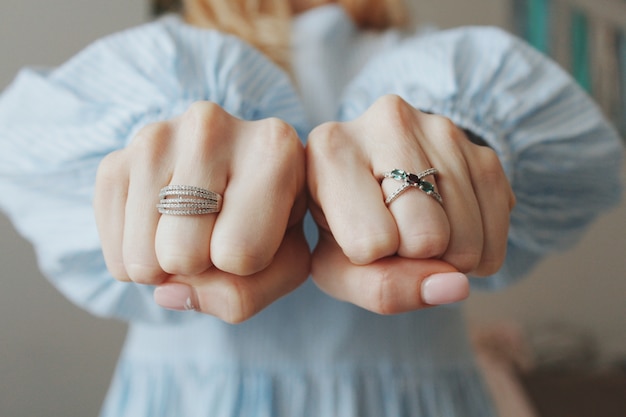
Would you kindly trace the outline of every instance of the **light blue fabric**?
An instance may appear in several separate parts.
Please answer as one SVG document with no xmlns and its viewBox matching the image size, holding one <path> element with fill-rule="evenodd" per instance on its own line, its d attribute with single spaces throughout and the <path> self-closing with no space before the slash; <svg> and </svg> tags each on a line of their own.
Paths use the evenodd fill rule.
<svg viewBox="0 0 626 417">
<path fill-rule="evenodd" d="M 362 113 L 379 95 L 397 93 L 418 108 L 444 115 L 484 138 L 498 153 L 519 201 L 513 215 L 506 266 L 496 276 L 478 281 L 476 285 L 498 288 L 522 276 L 547 252 L 571 245 L 598 213 L 616 203 L 620 195 L 619 173 L 623 152 L 619 138 L 594 105 L 566 74 L 521 42 L 494 28 L 467 28 L 413 36 L 399 32 L 359 33 L 338 6 L 326 6 L 307 13 L 294 27 L 296 81 L 308 80 L 307 72 L 323 73 L 315 79 L 320 88 L 302 88 L 300 97 L 289 76 L 249 46 L 229 35 L 188 27 L 175 15 L 101 40 L 59 68 L 47 71 L 24 70 L 0 98 L 0 204 L 20 232 L 34 244 L 42 271 L 69 299 L 95 314 L 130 321 L 129 335 L 101 416 L 121 417 L 196 416 L 348 417 L 491 416 L 494 412 L 474 364 L 459 306 L 442 307 L 390 317 L 376 315 L 324 295 L 310 281 L 242 325 L 232 326 L 205 315 L 165 311 L 154 304 L 150 287 L 115 282 L 105 270 L 91 209 L 94 176 L 98 163 L 107 153 L 125 146 L 142 125 L 180 115 L 195 100 L 213 100 L 233 114 L 248 120 L 277 116 L 293 124 L 304 139 L 312 123 L 328 119 L 348 120 Z"/>
</svg>

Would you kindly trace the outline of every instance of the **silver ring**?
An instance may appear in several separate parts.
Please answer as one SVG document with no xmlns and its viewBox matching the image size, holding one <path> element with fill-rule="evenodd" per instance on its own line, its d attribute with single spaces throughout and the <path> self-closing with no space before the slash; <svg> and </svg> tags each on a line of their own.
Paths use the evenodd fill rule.
<svg viewBox="0 0 626 417">
<path fill-rule="evenodd" d="M 222 202 L 222 196 L 215 192 L 198 187 L 185 185 L 168 185 L 160 190 L 159 196 L 160 200 L 156 207 L 161 214 L 172 215 L 197 215 L 217 213 L 221 210 Z"/>
<path fill-rule="evenodd" d="M 402 193 L 410 187 L 418 188 L 430 196 L 437 200 L 439 204 L 443 204 L 443 200 L 440 194 L 435 189 L 434 185 L 428 181 L 424 181 L 423 178 L 430 175 L 435 175 L 439 172 L 434 168 L 429 168 L 417 174 L 410 173 L 400 169 L 395 169 L 391 171 L 383 173 L 382 179 L 389 178 L 402 182 L 402 185 L 385 199 L 385 204 L 388 205 L 398 197 Z"/>
</svg>

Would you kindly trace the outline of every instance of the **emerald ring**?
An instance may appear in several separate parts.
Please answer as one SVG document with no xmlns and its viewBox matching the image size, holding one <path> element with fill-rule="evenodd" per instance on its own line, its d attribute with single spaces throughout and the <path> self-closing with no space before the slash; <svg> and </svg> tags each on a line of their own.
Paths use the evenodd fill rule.
<svg viewBox="0 0 626 417">
<path fill-rule="evenodd" d="M 402 193 L 410 187 L 417 188 L 424 192 L 439 202 L 437 203 L 444 204 L 441 195 L 435 190 L 435 186 L 429 182 L 422 179 L 425 177 L 437 174 L 438 170 L 434 168 L 430 168 L 416 174 L 415 174 L 399 169 L 395 169 L 391 171 L 383 173 L 382 179 L 388 178 L 396 180 L 403 184 L 385 199 L 385 204 L 389 205 L 393 201 Z"/>
</svg>

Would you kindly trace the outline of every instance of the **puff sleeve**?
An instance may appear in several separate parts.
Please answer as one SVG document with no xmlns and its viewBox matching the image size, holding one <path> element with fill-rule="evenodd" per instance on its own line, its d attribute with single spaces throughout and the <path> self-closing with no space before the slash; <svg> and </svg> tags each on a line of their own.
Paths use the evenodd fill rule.
<svg viewBox="0 0 626 417">
<path fill-rule="evenodd" d="M 286 120 L 302 132 L 304 127 L 297 97 L 290 84 L 289 77 L 256 50 L 234 37 L 185 25 L 179 17 L 169 16 L 160 20 L 107 37 L 97 42 L 57 69 L 48 71 L 24 69 L 0 98 L 0 207 L 10 217 L 18 231 L 33 244 L 41 269 L 54 285 L 72 301 L 97 315 L 148 321 L 175 320 L 177 315 L 153 304 L 151 287 L 116 282 L 107 272 L 101 252 L 91 204 L 96 171 L 101 159 L 110 152 L 125 146 L 140 128 L 150 122 L 167 119 L 183 113 L 193 101 L 206 100 L 218 103 L 228 112 L 243 119 L 254 120 L 274 116 Z"/>
<path fill-rule="evenodd" d="M 341 109 L 341 120 L 357 117 L 377 98 L 385 94 L 398 94 L 418 109 L 448 117 L 457 125 L 480 137 L 497 152 L 517 198 L 517 205 L 512 213 L 506 260 L 502 269 L 493 277 L 472 280 L 474 286 L 499 288 L 526 274 L 543 256 L 552 251 L 567 248 L 576 242 L 588 224 L 602 211 L 615 204 L 620 198 L 620 169 L 623 157 L 623 145 L 618 135 L 593 102 L 566 73 L 550 60 L 517 38 L 499 29 L 486 27 L 465 27 L 409 39 L 370 62 L 348 88 Z"/>
</svg>

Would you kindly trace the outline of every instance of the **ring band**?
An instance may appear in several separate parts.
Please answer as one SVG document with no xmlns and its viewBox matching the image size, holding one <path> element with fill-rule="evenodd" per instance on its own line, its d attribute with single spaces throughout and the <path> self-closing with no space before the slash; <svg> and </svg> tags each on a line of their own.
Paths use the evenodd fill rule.
<svg viewBox="0 0 626 417">
<path fill-rule="evenodd" d="M 198 187 L 185 185 L 168 185 L 160 190 L 159 195 L 160 201 L 156 206 L 160 214 L 171 215 L 197 215 L 217 213 L 221 210 L 222 200 L 222 196 L 215 192 Z"/>
<path fill-rule="evenodd" d="M 391 171 L 383 173 L 383 179 L 388 178 L 402 182 L 402 185 L 385 199 L 385 204 L 389 205 L 393 201 L 402 193 L 410 187 L 418 188 L 436 200 L 441 204 L 443 204 L 443 200 L 440 194 L 435 189 L 434 185 L 431 183 L 422 179 L 423 178 L 430 175 L 435 175 L 439 172 L 434 168 L 429 168 L 417 174 L 410 173 L 400 169 L 395 169 Z"/>
</svg>

